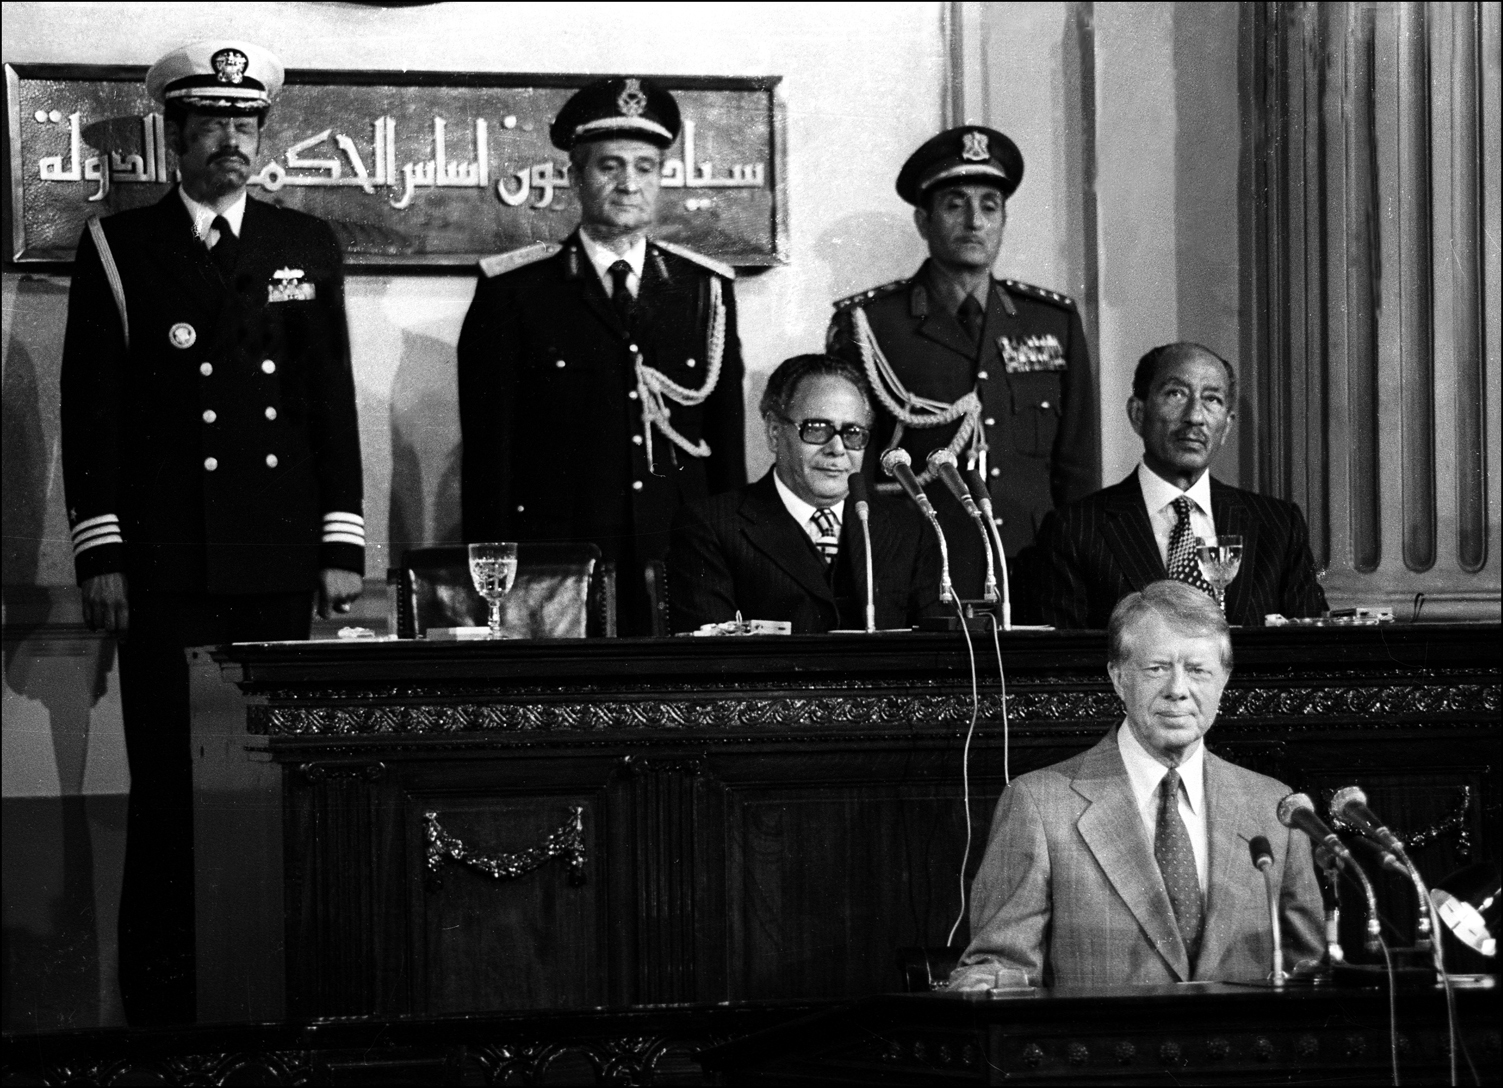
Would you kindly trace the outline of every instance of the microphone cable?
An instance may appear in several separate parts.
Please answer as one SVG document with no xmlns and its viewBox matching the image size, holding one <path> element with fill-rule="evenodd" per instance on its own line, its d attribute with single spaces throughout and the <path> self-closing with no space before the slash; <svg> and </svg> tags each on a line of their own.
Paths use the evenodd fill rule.
<svg viewBox="0 0 1503 1088">
<path fill-rule="evenodd" d="M 972 691 L 972 713 L 963 748 L 962 770 L 965 835 L 965 845 L 959 873 L 960 895 L 960 910 L 946 940 L 946 947 L 950 946 L 967 912 L 968 904 L 968 890 L 966 884 L 966 872 L 973 838 L 970 811 L 969 756 L 971 744 L 979 715 L 979 688 L 974 649 L 962 606 L 957 593 L 952 600 L 967 647 L 969 660 Z"/>
</svg>

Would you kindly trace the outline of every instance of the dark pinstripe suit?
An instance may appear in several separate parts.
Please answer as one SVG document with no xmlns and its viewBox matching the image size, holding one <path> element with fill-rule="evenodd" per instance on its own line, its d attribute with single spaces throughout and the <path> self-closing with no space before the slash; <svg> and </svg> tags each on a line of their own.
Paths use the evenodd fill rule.
<svg viewBox="0 0 1503 1088">
<path fill-rule="evenodd" d="M 1117 600 L 1167 575 L 1144 504 L 1136 472 L 1119 483 L 1049 513 L 1040 528 L 1041 575 L 1037 592 L 1042 622 L 1061 628 L 1105 628 Z M 1276 612 L 1292 617 L 1317 616 L 1327 608 L 1325 594 L 1316 579 L 1305 520 L 1297 505 L 1219 483 L 1211 479 L 1212 515 L 1217 533 L 1240 534 L 1245 542 L 1240 572 L 1227 589 L 1226 610 L 1229 623 L 1261 627 L 1265 614 Z"/>
</svg>

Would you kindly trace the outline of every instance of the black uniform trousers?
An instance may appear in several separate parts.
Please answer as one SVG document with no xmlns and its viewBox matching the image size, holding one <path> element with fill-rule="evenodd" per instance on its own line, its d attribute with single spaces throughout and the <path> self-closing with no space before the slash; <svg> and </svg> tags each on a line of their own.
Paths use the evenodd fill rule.
<svg viewBox="0 0 1503 1088">
<path fill-rule="evenodd" d="M 311 595 L 306 592 L 241 595 L 186 594 L 132 590 L 129 594 L 129 630 L 119 649 L 121 694 L 127 754 L 131 777 L 125 867 L 119 919 L 119 979 L 127 1020 L 133 1026 L 195 1022 L 196 982 L 194 890 L 194 826 L 187 647 L 233 642 L 307 639 L 311 624 Z"/>
</svg>

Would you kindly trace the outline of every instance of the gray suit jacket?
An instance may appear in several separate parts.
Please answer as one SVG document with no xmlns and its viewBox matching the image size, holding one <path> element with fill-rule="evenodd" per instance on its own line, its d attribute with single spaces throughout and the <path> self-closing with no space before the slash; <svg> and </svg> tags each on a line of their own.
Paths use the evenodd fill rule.
<svg viewBox="0 0 1503 1088">
<path fill-rule="evenodd" d="M 1278 824 L 1274 809 L 1289 787 L 1205 753 L 1209 878 L 1202 948 L 1192 969 L 1112 732 L 1086 753 L 1015 779 L 999 799 L 985 855 L 973 885 L 970 913 L 973 937 L 951 982 L 1001 966 L 1024 971 L 1033 985 L 1107 985 L 1262 979 L 1271 971 L 1272 937 L 1263 875 L 1250 862 L 1249 839 L 1261 834 L 1270 840 L 1281 887 L 1285 966 L 1320 955 L 1323 911 L 1307 838 Z"/>
</svg>

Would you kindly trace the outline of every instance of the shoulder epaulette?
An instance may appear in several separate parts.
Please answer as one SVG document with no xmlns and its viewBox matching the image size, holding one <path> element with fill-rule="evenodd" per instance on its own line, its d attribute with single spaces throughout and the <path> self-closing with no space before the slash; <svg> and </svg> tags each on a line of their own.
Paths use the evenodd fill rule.
<svg viewBox="0 0 1503 1088">
<path fill-rule="evenodd" d="M 726 279 L 733 280 L 737 277 L 734 268 L 727 264 L 676 244 L 654 238 L 651 243 L 658 248 L 694 263 Z"/>
<path fill-rule="evenodd" d="M 999 281 L 1008 291 L 1030 297 L 1042 301 L 1069 308 L 1075 308 L 1075 302 L 1072 297 L 1041 287 L 1023 282 L 1009 279 Z"/>
<path fill-rule="evenodd" d="M 833 305 L 835 309 L 842 310 L 867 303 L 873 300 L 890 294 L 909 285 L 912 280 L 906 279 L 899 279 L 835 301 Z"/>
<path fill-rule="evenodd" d="M 562 244 L 555 242 L 538 242 L 514 250 L 494 255 L 481 260 L 478 265 L 485 276 L 492 277 L 552 257 L 562 249 Z"/>
</svg>

